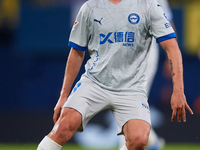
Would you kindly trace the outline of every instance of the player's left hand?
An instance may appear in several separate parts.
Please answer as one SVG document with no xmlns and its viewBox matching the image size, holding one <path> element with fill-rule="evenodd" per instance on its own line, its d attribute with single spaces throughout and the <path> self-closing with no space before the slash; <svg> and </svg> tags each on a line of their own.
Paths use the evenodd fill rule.
<svg viewBox="0 0 200 150">
<path fill-rule="evenodd" d="M 183 91 L 175 91 L 177 92 L 173 92 L 171 99 L 171 103 L 172 113 L 171 121 L 174 121 L 177 114 L 177 121 L 180 122 L 181 122 L 181 115 L 182 117 L 182 121 L 185 122 L 186 122 L 186 113 L 185 109 L 187 109 L 190 113 L 191 114 L 193 115 L 193 111 L 192 110 L 187 103 L 186 98 Z"/>
</svg>

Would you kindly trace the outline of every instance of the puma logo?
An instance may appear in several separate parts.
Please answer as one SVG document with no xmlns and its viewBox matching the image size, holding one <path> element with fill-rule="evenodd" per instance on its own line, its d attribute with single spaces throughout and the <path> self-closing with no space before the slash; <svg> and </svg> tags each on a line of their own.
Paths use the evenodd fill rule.
<svg viewBox="0 0 200 150">
<path fill-rule="evenodd" d="M 98 22 L 101 26 L 102 25 L 101 22 L 101 21 L 103 18 L 100 19 L 100 20 L 94 19 L 94 22 Z"/>
</svg>

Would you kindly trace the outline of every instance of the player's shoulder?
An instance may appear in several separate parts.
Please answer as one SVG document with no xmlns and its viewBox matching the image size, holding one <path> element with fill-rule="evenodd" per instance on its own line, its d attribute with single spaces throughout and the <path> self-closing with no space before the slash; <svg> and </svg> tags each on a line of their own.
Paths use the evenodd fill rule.
<svg viewBox="0 0 200 150">
<path fill-rule="evenodd" d="M 86 4 L 86 6 L 87 4 L 89 8 L 90 6 L 90 9 L 93 9 L 97 7 L 103 7 L 103 3 L 102 0 L 89 0 L 85 2 Z"/>
<path fill-rule="evenodd" d="M 156 0 L 159 2 L 157 3 L 164 4 L 169 2 L 166 0 Z"/>
<path fill-rule="evenodd" d="M 157 0 L 160 5 L 164 8 L 168 9 L 170 7 L 168 1 L 166 0 Z"/>
<path fill-rule="evenodd" d="M 93 9 L 94 3 L 93 1 L 95 0 L 86 0 L 88 1 L 84 2 L 81 8 L 81 11 L 87 13 L 85 12 L 90 12 L 91 10 L 92 7 Z"/>
<path fill-rule="evenodd" d="M 80 11 L 80 13 L 84 14 L 84 16 L 90 16 L 93 12 L 95 8 L 103 6 L 102 5 L 102 1 L 100 0 L 88 0 L 85 2 L 84 3 L 81 8 Z"/>
<path fill-rule="evenodd" d="M 148 5 L 150 5 L 156 1 L 158 0 L 137 0 L 140 2 L 138 3 L 143 3 L 144 5 L 144 3 Z"/>
<path fill-rule="evenodd" d="M 161 8 L 161 6 L 159 2 L 157 1 L 159 0 L 140 0 L 141 2 L 146 3 L 147 8 L 150 8 L 147 10 L 153 10 L 157 8 Z"/>
<path fill-rule="evenodd" d="M 138 6 L 143 7 L 147 12 L 151 6 L 156 3 L 157 4 L 158 4 L 157 0 L 136 0 L 136 2 L 140 5 Z"/>
</svg>

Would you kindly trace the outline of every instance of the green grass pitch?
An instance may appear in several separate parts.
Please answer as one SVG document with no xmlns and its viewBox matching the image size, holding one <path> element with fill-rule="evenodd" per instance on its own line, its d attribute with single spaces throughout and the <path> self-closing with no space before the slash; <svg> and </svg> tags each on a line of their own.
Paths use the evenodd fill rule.
<svg viewBox="0 0 200 150">
<path fill-rule="evenodd" d="M 37 144 L 1 144 L 0 142 L 0 150 L 36 150 L 37 146 Z M 200 144 L 191 144 L 182 143 L 178 144 L 166 144 L 164 148 L 162 149 L 165 150 L 200 150 Z M 84 148 L 81 147 L 77 145 L 73 144 L 67 144 L 63 146 L 62 150 L 94 150 L 94 149 Z M 96 150 L 118 150 L 117 148 L 111 149 L 104 149 L 98 148 L 100 149 L 95 149 Z"/>
</svg>

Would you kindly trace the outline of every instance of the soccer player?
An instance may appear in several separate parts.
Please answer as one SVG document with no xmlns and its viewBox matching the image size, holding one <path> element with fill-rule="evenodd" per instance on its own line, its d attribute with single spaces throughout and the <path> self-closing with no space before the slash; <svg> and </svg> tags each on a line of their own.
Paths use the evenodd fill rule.
<svg viewBox="0 0 200 150">
<path fill-rule="evenodd" d="M 70 35 L 69 44 L 72 48 L 68 59 L 62 88 L 60 97 L 54 110 L 54 120 L 55 124 L 51 132 L 42 140 L 38 146 L 38 150 L 60 150 L 62 146 L 73 136 L 76 131 L 83 131 L 85 126 L 92 117 L 99 112 L 107 108 L 111 110 L 118 124 L 119 128 L 118 134 L 125 134 L 126 143 L 120 150 L 144 150 L 148 141 L 149 134 L 151 126 L 150 114 L 145 87 L 146 87 L 146 80 L 147 60 L 149 53 L 149 49 L 153 35 L 166 52 L 168 56 L 172 73 L 173 87 L 173 91 L 171 100 L 172 114 L 171 120 L 174 121 L 176 116 L 179 123 L 182 119 L 185 123 L 186 119 L 185 109 L 188 109 L 191 114 L 194 114 L 187 103 L 184 93 L 183 77 L 182 58 L 179 48 L 175 39 L 175 34 L 161 7 L 156 0 L 88 0 L 81 8 L 78 14 Z M 85 72 L 70 94 L 71 87 L 78 73 L 84 57 L 85 50 L 89 50 L 90 57 L 85 66 Z"/>
</svg>

